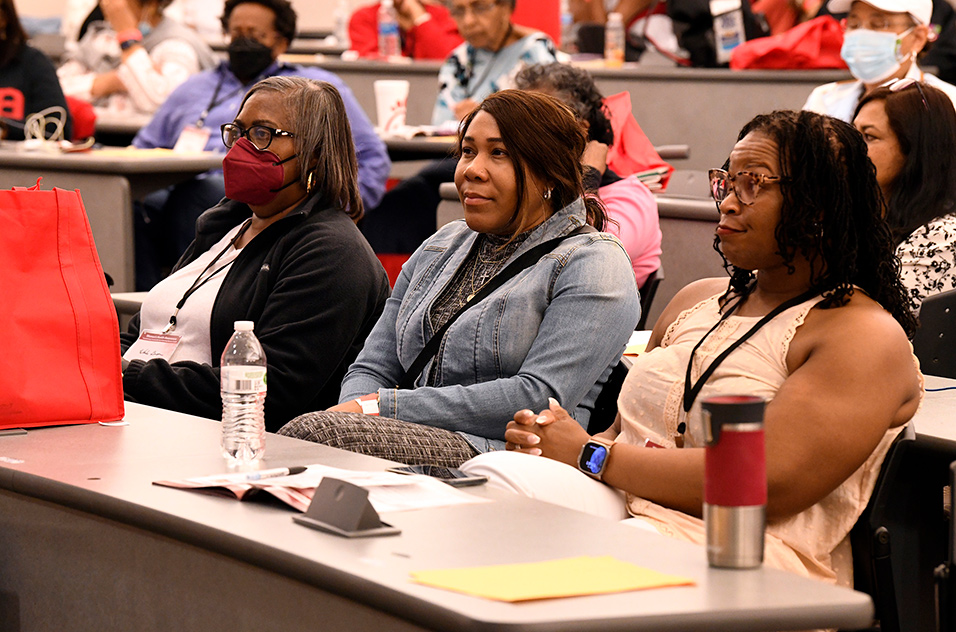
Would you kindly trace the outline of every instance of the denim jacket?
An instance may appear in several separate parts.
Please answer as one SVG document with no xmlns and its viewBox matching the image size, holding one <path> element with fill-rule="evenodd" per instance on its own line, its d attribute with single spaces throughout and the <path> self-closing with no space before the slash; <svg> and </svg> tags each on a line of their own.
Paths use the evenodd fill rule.
<svg viewBox="0 0 956 632">
<path fill-rule="evenodd" d="M 431 305 L 469 254 L 478 235 L 461 220 L 442 227 L 414 253 L 404 266 L 381 316 L 343 380 L 340 403 L 375 391 L 379 394 L 381 415 L 460 432 L 479 452 L 502 448 L 505 426 L 519 409 L 542 410 L 553 396 L 585 429 L 596 398 L 612 366 L 616 364 L 639 317 L 639 299 L 629 259 L 616 236 L 595 232 L 570 237 L 463 314 L 449 329 L 443 343 L 437 387 L 422 386 L 432 364 L 427 364 L 413 389 L 398 390 L 395 386 L 432 335 L 428 316 Z M 572 231 L 585 222 L 585 206 L 580 198 L 541 223 L 511 257 L 509 263 L 536 244 Z"/>
</svg>

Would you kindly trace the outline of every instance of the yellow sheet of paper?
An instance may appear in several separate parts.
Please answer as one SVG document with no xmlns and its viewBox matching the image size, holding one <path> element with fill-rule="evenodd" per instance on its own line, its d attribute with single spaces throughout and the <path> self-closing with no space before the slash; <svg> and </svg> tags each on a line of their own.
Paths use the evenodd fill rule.
<svg viewBox="0 0 956 632">
<path fill-rule="evenodd" d="M 630 344 L 626 345 L 623 355 L 628 355 L 635 356 L 639 355 L 644 352 L 646 347 L 646 343 L 640 343 L 636 344 Z"/>
<path fill-rule="evenodd" d="M 477 596 L 509 602 L 609 593 L 663 587 L 693 585 L 693 580 L 644 568 L 606 556 L 597 557 L 584 556 L 575 558 L 532 563 L 453 569 L 443 569 L 411 572 L 413 580 L 422 584 Z"/>
</svg>

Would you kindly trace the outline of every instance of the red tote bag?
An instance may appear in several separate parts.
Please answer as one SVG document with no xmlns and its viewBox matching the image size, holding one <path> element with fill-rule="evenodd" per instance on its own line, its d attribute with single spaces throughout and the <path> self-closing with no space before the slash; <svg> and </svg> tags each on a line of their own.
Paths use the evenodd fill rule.
<svg viewBox="0 0 956 632">
<path fill-rule="evenodd" d="M 0 428 L 30 427 L 121 420 L 124 415 L 118 322 L 79 192 L 62 190 L 42 191 L 37 187 L 0 191 L 0 301 L 4 318 L 0 358 Z"/>
<path fill-rule="evenodd" d="M 840 55 L 843 39 L 843 30 L 839 23 L 830 15 L 818 17 L 798 25 L 778 35 L 757 39 L 742 43 L 731 54 L 730 69 L 841 69 L 847 67 Z"/>
</svg>

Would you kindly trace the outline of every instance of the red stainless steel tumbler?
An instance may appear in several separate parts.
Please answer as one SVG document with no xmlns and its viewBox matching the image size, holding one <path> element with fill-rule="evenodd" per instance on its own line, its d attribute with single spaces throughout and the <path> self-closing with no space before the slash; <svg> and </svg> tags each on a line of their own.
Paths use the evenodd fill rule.
<svg viewBox="0 0 956 632">
<path fill-rule="evenodd" d="M 706 434 L 705 461 L 704 503 L 703 512 L 706 530 L 708 561 L 711 566 L 730 568 L 750 568 L 762 565 L 766 516 L 767 487 L 763 419 L 765 401 L 760 397 L 731 395 L 712 397 L 702 401 L 703 428 Z"/>
</svg>

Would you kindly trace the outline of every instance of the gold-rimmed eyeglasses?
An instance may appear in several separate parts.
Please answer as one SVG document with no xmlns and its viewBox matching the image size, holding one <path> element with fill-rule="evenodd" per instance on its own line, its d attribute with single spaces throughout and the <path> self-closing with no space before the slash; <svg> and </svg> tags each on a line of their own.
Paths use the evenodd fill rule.
<svg viewBox="0 0 956 632">
<path fill-rule="evenodd" d="M 722 169 L 711 169 L 708 173 L 711 194 L 715 201 L 719 204 L 725 200 L 732 189 L 740 203 L 748 206 L 754 204 L 761 188 L 770 183 L 785 181 L 786 177 L 762 174 L 746 171 L 741 171 L 731 174 Z"/>
</svg>

